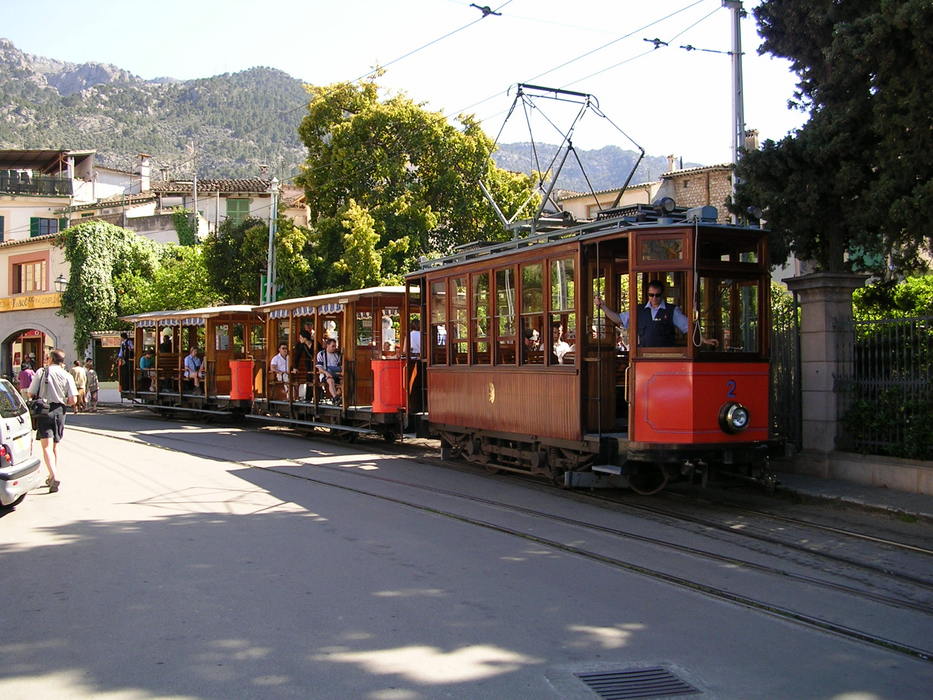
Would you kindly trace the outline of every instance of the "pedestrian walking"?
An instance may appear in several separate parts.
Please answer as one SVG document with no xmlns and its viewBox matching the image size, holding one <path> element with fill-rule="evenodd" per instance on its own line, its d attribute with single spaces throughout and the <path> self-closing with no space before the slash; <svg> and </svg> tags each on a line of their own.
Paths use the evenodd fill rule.
<svg viewBox="0 0 933 700">
<path fill-rule="evenodd" d="M 28 398 L 28 391 L 35 373 L 31 362 L 27 360 L 21 364 L 21 369 L 17 378 L 19 388 L 21 394 L 24 398 Z"/>
<path fill-rule="evenodd" d="M 87 377 L 86 397 L 87 403 L 87 410 L 90 412 L 97 412 L 99 385 L 99 379 L 91 359 L 86 359 L 85 366 Z"/>
<path fill-rule="evenodd" d="M 73 377 L 64 367 L 65 353 L 59 349 L 53 349 L 48 355 L 48 364 L 37 372 L 30 387 L 29 392 L 32 398 L 45 398 L 49 403 L 49 412 L 36 418 L 36 438 L 40 441 L 44 460 L 49 476 L 46 482 L 50 493 L 59 491 L 60 481 L 55 477 L 58 466 L 57 444 L 62 440 L 64 431 L 66 407 L 75 405 L 77 398 L 77 390 Z"/>
<path fill-rule="evenodd" d="M 87 380 L 87 374 L 85 369 L 82 365 L 79 360 L 75 360 L 72 367 L 69 371 L 74 379 L 77 392 L 77 399 L 73 409 L 75 414 L 85 409 L 85 399 Z"/>
</svg>

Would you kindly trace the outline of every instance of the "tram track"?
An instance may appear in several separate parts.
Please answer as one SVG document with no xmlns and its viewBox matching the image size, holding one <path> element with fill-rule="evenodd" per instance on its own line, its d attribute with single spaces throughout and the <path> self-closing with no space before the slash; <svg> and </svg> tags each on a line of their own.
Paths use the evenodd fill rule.
<svg viewBox="0 0 933 700">
<path fill-rule="evenodd" d="M 496 531 L 572 554 L 763 612 L 784 619 L 927 661 L 933 660 L 933 652 L 815 615 L 648 566 L 473 516 L 404 498 L 315 477 L 309 473 L 297 473 L 272 466 L 258 466 L 245 459 L 230 459 L 233 463 L 389 502 Z M 322 465 L 314 465 L 312 469 L 372 480 L 452 498 L 619 538 L 635 541 L 687 555 L 823 588 L 887 606 L 912 610 L 929 615 L 933 614 L 930 606 L 887 596 L 753 562 L 671 542 L 661 539 L 470 494 L 397 479 Z M 173 451 L 182 451 L 216 458 L 200 440 L 173 437 L 174 442 L 184 443 L 185 449 L 170 447 L 141 439 L 125 438 L 90 429 L 76 428 L 82 431 L 149 445 Z M 289 466 L 309 466 L 304 460 L 286 458 L 281 461 Z M 266 459 L 268 454 L 256 452 L 252 455 L 259 459 Z"/>
</svg>

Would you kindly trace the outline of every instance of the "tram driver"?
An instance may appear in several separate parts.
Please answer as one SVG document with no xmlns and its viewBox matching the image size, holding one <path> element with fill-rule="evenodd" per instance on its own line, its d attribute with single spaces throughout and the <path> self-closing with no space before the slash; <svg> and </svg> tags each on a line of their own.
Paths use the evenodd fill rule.
<svg viewBox="0 0 933 700">
<path fill-rule="evenodd" d="M 637 316 L 638 345 L 642 347 L 671 347 L 675 345 L 675 328 L 685 335 L 688 333 L 689 325 L 687 318 L 678 306 L 668 305 L 664 300 L 664 284 L 659 280 L 652 280 L 648 285 L 647 295 L 648 299 L 644 306 L 638 308 Z M 605 313 L 607 318 L 623 328 L 628 330 L 630 318 L 629 312 L 618 313 L 608 308 L 601 296 L 595 296 L 594 305 Z M 718 346 L 718 340 L 700 338 L 700 345 Z"/>
</svg>

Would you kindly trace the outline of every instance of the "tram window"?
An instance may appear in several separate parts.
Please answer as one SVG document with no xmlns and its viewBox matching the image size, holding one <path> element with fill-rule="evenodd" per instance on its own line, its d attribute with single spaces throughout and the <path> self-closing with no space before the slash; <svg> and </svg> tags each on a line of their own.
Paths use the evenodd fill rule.
<svg viewBox="0 0 933 700">
<path fill-rule="evenodd" d="M 497 335 L 496 352 L 496 364 L 514 364 L 516 360 L 515 351 L 515 295 L 514 272 L 512 267 L 496 271 L 495 281 L 496 307 L 495 326 Z"/>
<path fill-rule="evenodd" d="M 728 238 L 701 238 L 698 245 L 698 257 L 701 262 L 725 262 L 758 263 L 758 238 L 744 239 L 732 236 Z"/>
<path fill-rule="evenodd" d="M 521 307 L 522 327 L 522 353 L 521 360 L 522 364 L 543 364 L 546 335 L 544 326 L 543 265 L 539 263 L 525 265 L 521 266 L 522 284 L 522 303 Z"/>
<path fill-rule="evenodd" d="M 400 313 L 398 307 L 387 307 L 382 310 L 381 317 L 381 333 L 380 337 L 382 353 L 383 357 L 393 357 L 397 355 L 400 324 Z"/>
<path fill-rule="evenodd" d="M 164 326 L 159 331 L 157 352 L 164 354 L 169 354 L 174 352 L 174 345 L 173 341 L 174 329 L 170 326 Z"/>
<path fill-rule="evenodd" d="M 338 328 L 338 317 L 325 317 L 322 322 L 323 330 L 323 339 L 334 339 L 338 344 L 338 348 L 340 345 L 340 340 Z M 309 331 L 312 333 L 312 339 L 314 336 L 313 331 Z"/>
<path fill-rule="evenodd" d="M 652 238 L 644 237 L 639 240 L 639 258 L 641 262 L 683 260 L 685 251 L 684 248 L 684 239 L 681 235 L 676 237 Z"/>
<path fill-rule="evenodd" d="M 607 299 L 606 274 L 604 269 L 600 268 L 593 271 L 592 286 L 592 291 L 590 302 L 589 318 L 590 322 L 589 327 L 585 330 L 591 343 L 599 344 L 603 341 L 608 342 L 613 336 L 611 326 L 602 310 L 595 307 L 595 300 L 597 296 L 605 300 Z"/>
<path fill-rule="evenodd" d="M 232 349 L 235 355 L 242 356 L 245 350 L 245 333 L 243 324 L 233 324 L 232 329 Z"/>
<path fill-rule="evenodd" d="M 431 282 L 430 291 L 431 343 L 431 363 L 440 365 L 447 364 L 447 331 L 446 327 L 447 315 L 447 284 L 444 280 Z"/>
<path fill-rule="evenodd" d="M 249 326 L 249 343 L 251 351 L 262 351 L 265 347 L 265 338 L 263 326 L 259 324 L 253 324 Z"/>
<path fill-rule="evenodd" d="M 718 340 L 718 347 L 704 345 L 700 348 L 705 351 L 716 350 L 730 352 L 759 352 L 759 284 L 757 280 L 739 280 L 721 277 L 701 276 L 699 284 L 699 312 L 700 328 L 704 338 Z"/>
<path fill-rule="evenodd" d="M 550 358 L 549 363 L 553 365 L 575 365 L 576 349 L 576 317 L 574 313 L 565 314 L 551 314 L 549 324 L 550 332 L 546 337 L 550 338 Z"/>
<path fill-rule="evenodd" d="M 468 364 L 469 360 L 468 349 L 468 334 L 469 320 L 467 304 L 467 278 L 450 278 L 451 317 L 450 330 L 450 338 L 451 360 L 452 364 Z"/>
<path fill-rule="evenodd" d="M 275 334 L 277 341 L 277 346 L 284 343 L 286 346 L 290 346 L 290 331 L 288 319 L 278 319 L 276 322 Z"/>
<path fill-rule="evenodd" d="M 156 332 L 154 328 L 147 328 L 143 330 L 142 337 L 142 350 L 140 354 L 146 351 L 151 351 L 155 352 L 156 346 Z"/>
<path fill-rule="evenodd" d="M 574 262 L 573 258 L 554 260 L 550 261 L 550 308 L 551 312 L 550 331 L 545 337 L 549 339 L 551 351 L 550 364 L 575 364 L 575 356 L 573 348 L 576 344 L 576 316 L 574 312 L 576 292 Z"/>
<path fill-rule="evenodd" d="M 685 347 L 689 325 L 683 303 L 685 272 L 652 272 L 650 273 L 638 273 L 636 277 L 640 298 L 634 310 L 636 336 L 640 347 Z M 659 306 L 664 308 L 666 313 L 670 313 L 670 323 L 656 321 L 659 313 L 649 309 L 652 300 L 648 295 L 656 292 L 653 284 L 660 284 L 664 291 Z M 644 323 L 644 328 L 639 327 Z"/>
<path fill-rule="evenodd" d="M 367 347 L 372 345 L 373 341 L 373 320 L 371 311 L 357 311 L 356 316 L 355 327 L 356 345 L 359 347 Z"/>
<path fill-rule="evenodd" d="M 477 364 L 490 364 L 490 358 L 489 338 L 490 322 L 489 272 L 485 272 L 473 275 L 473 299 L 472 308 L 473 330 L 473 346 L 472 363 Z"/>
<path fill-rule="evenodd" d="M 226 351 L 230 349 L 230 329 L 229 324 L 218 324 L 215 328 L 215 349 L 218 351 Z"/>
</svg>

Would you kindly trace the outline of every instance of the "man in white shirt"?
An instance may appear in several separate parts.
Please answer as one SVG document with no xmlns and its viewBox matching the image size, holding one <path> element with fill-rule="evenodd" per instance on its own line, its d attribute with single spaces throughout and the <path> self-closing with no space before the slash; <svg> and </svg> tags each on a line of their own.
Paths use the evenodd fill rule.
<svg viewBox="0 0 933 700">
<path fill-rule="evenodd" d="M 410 324 L 409 343 L 409 354 L 412 356 L 420 356 L 421 352 L 421 339 L 420 320 L 416 318 L 411 320 Z"/>
<path fill-rule="evenodd" d="M 29 389 L 30 398 L 42 398 L 49 402 L 49 411 L 47 415 L 41 415 L 35 419 L 37 432 L 36 437 L 41 443 L 44 461 L 49 474 L 47 481 L 50 494 L 59 491 L 60 482 L 55 475 L 58 464 L 57 444 L 63 439 L 65 420 L 66 406 L 75 406 L 78 394 L 74 379 L 64 367 L 65 353 L 59 349 L 54 349 L 48 354 L 49 364 L 37 372 Z"/>
<path fill-rule="evenodd" d="M 289 377 L 288 356 L 288 347 L 286 343 L 280 343 L 277 354 L 273 356 L 270 362 L 270 366 L 272 373 L 272 379 L 282 385 L 281 390 L 283 398 L 287 398 L 288 393 L 287 389 Z"/>
</svg>

